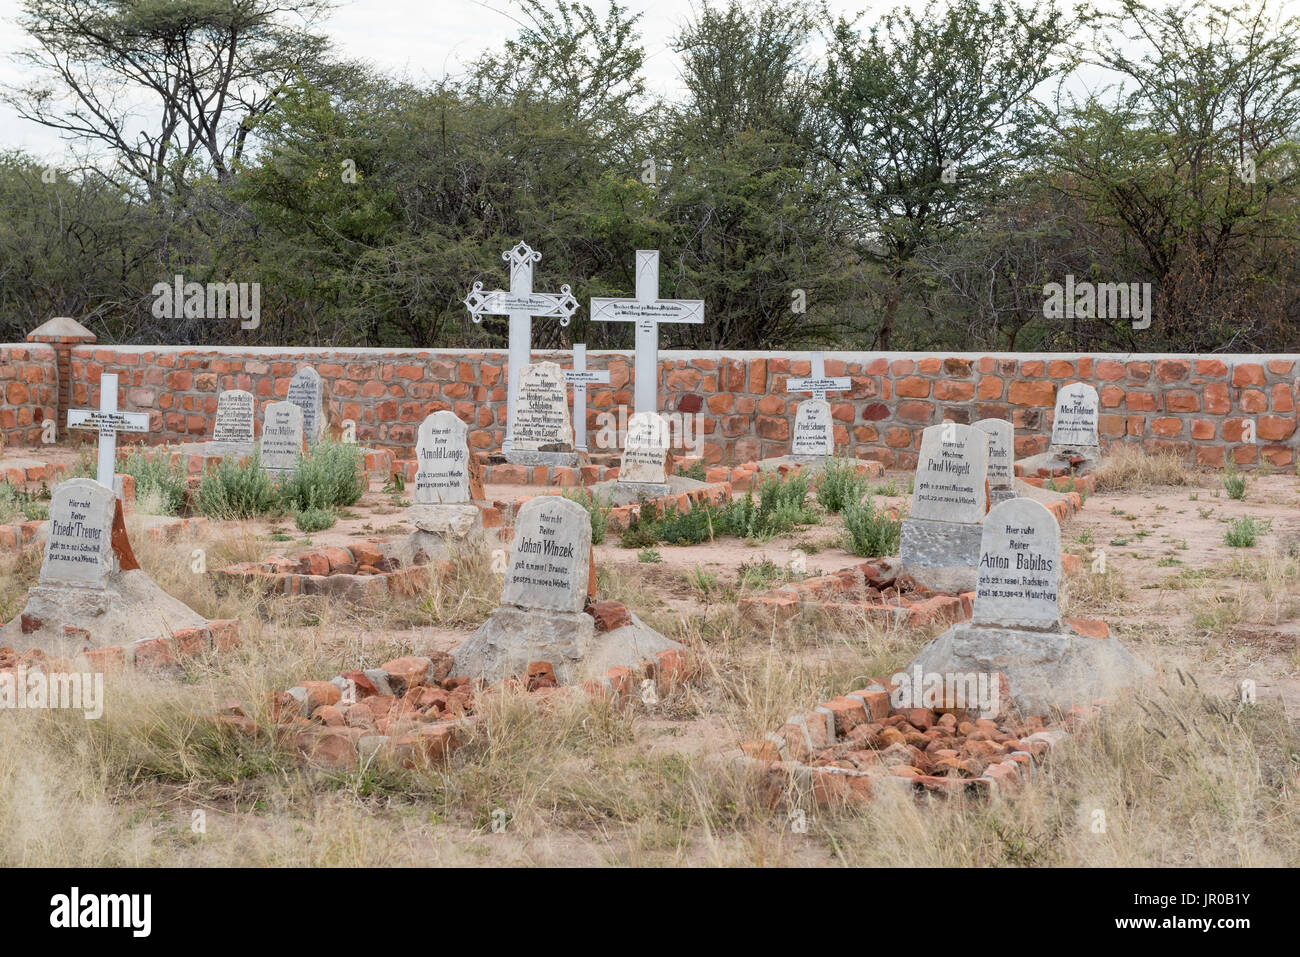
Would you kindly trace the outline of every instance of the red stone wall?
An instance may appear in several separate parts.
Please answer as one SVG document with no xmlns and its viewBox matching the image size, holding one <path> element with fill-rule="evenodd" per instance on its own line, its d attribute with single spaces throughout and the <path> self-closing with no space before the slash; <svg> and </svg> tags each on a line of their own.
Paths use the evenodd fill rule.
<svg viewBox="0 0 1300 957">
<path fill-rule="evenodd" d="M 47 345 L 0 345 L 0 425 L 0 437 L 5 445 L 37 445 L 41 442 L 42 422 L 56 417 L 58 380 L 54 349 Z"/>
<path fill-rule="evenodd" d="M 1295 464 L 1297 357 L 1085 356 L 826 353 L 826 374 L 853 378 L 851 390 L 830 396 L 839 446 L 892 468 L 914 468 L 923 427 L 949 419 L 966 423 L 982 417 L 1006 417 L 1015 424 L 1020 458 L 1047 448 L 1055 391 L 1072 380 L 1092 383 L 1100 392 L 1102 442 L 1132 441 L 1151 449 L 1170 448 L 1197 465 L 1223 466 L 1227 454 L 1244 467 L 1266 458 L 1278 467 Z M 505 352 L 425 351 L 78 346 L 72 352 L 70 400 L 75 407 L 96 407 L 101 372 L 119 373 L 121 409 L 151 413 L 153 442 L 201 441 L 211 434 L 218 392 L 228 388 L 249 389 L 263 404 L 285 397 L 291 376 L 302 363 L 313 363 L 329 389 L 338 418 L 355 420 L 358 441 L 409 459 L 418 423 L 432 410 L 450 409 L 471 424 L 470 444 L 481 451 L 499 450 L 505 427 Z M 788 453 L 798 395 L 786 394 L 785 379 L 810 374 L 808 354 L 662 352 L 660 393 L 663 410 L 701 414 L 707 463 L 734 464 Z M 52 349 L 0 345 L 0 382 L 7 398 L 0 424 L 10 441 L 39 441 L 39 421 L 56 399 Z M 611 384 L 588 387 L 588 444 L 597 451 L 598 414 L 632 404 L 630 353 L 591 352 L 589 366 L 611 371 Z M 571 365 L 570 354 L 536 352 L 534 357 Z M 1242 441 L 1250 421 L 1257 440 Z"/>
</svg>

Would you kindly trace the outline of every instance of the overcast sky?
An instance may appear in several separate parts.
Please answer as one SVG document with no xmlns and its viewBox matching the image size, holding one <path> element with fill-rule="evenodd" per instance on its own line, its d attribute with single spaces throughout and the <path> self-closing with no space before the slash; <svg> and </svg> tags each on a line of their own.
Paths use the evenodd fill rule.
<svg viewBox="0 0 1300 957">
<path fill-rule="evenodd" d="M 342 0 L 325 28 L 343 55 L 368 60 L 383 68 L 418 81 L 460 72 L 467 63 L 484 51 L 498 46 L 517 31 L 517 7 L 512 0 Z M 698 7 L 698 0 L 622 0 L 629 9 L 642 12 L 641 29 L 647 59 L 644 71 L 651 93 L 671 96 L 680 90 L 678 56 L 668 47 L 672 38 Z M 0 103 L 0 148 L 21 147 L 43 158 L 54 159 L 62 154 L 65 147 L 54 132 L 20 118 L 8 107 Z M 23 78 L 11 55 L 28 41 L 15 22 L 21 10 L 21 0 L 0 0 L 0 82 L 11 83 Z M 922 9 L 934 5 L 932 0 L 826 0 L 835 13 L 866 11 L 865 21 L 872 22 L 884 11 L 902 5 Z M 598 10 L 604 11 L 606 0 L 588 0 Z M 1112 7 L 1114 0 L 1103 0 L 1101 6 Z"/>
</svg>

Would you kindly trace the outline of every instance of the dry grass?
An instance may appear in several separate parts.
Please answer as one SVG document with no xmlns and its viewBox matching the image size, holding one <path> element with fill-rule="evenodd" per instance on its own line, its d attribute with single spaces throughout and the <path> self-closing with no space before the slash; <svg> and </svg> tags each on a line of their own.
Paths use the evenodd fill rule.
<svg viewBox="0 0 1300 957">
<path fill-rule="evenodd" d="M 1102 466 L 1095 474 L 1097 491 L 1132 491 L 1160 487 L 1193 485 L 1197 483 L 1196 472 L 1185 464 L 1182 457 L 1171 451 L 1150 452 L 1137 445 L 1116 444 L 1109 447 Z"/>
</svg>

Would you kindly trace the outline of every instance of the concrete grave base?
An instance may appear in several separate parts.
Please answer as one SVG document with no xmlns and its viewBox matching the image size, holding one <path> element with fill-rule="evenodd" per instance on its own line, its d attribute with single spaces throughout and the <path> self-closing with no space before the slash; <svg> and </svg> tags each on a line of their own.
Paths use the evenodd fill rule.
<svg viewBox="0 0 1300 957">
<path fill-rule="evenodd" d="M 919 668 L 922 673 L 949 675 L 1002 673 L 1008 679 L 1011 696 L 1026 713 L 1041 714 L 1055 708 L 1064 710 L 1111 696 L 1152 672 L 1103 628 L 1107 633 L 1100 638 L 1082 633 L 1063 621 L 1056 630 L 1032 630 L 965 624 L 954 625 L 926 646 L 906 668 L 909 673 Z"/>
<path fill-rule="evenodd" d="M 670 496 L 698 491 L 709 487 L 710 483 L 700 481 L 683 476 L 670 475 L 664 485 L 640 483 L 624 483 L 617 480 L 602 482 L 590 487 L 592 495 L 615 506 L 635 506 L 643 499 L 660 499 Z"/>
<path fill-rule="evenodd" d="M 1016 489 L 1012 488 L 1000 488 L 990 487 L 989 491 L 990 507 L 1000 504 L 1005 501 L 1018 497 L 1018 493 Z"/>
<path fill-rule="evenodd" d="M 0 630 L 0 643 L 12 648 L 37 649 L 54 656 L 72 656 L 85 649 L 127 644 L 138 639 L 163 637 L 181 628 L 198 628 L 208 624 L 207 620 L 164 591 L 142 569 L 110 573 L 106 588 L 100 589 L 36 585 L 29 591 L 27 603 L 20 615 Z"/>
<path fill-rule="evenodd" d="M 982 526 L 908 518 L 902 521 L 900 540 L 900 574 L 911 576 L 919 586 L 935 591 L 956 594 L 975 590 L 982 532 Z"/>
<path fill-rule="evenodd" d="M 787 455 L 759 460 L 756 464 L 762 473 L 775 473 L 787 469 L 805 468 L 815 472 L 824 470 L 828 462 L 835 461 L 851 464 L 861 473 L 871 477 L 881 477 L 885 474 L 883 464 L 873 460 L 839 458 L 828 456 L 804 456 Z"/>
<path fill-rule="evenodd" d="M 572 467 L 578 464 L 579 457 L 576 451 L 537 451 L 513 450 L 504 453 L 505 461 L 510 464 L 529 466 L 553 466 Z"/>
<path fill-rule="evenodd" d="M 618 489 L 626 492 L 635 498 L 643 496 L 649 498 L 660 498 L 672 494 L 672 487 L 667 483 L 625 482 L 617 479 L 616 484 Z"/>
<path fill-rule="evenodd" d="M 458 540 L 481 536 L 483 529 L 482 512 L 478 506 L 471 504 L 415 504 L 408 508 L 408 519 L 419 531 Z"/>
<path fill-rule="evenodd" d="M 525 673 L 530 663 L 544 661 L 551 663 L 558 683 L 567 684 L 597 676 L 616 666 L 634 667 L 661 651 L 684 648 L 652 629 L 630 612 L 631 623 L 606 632 L 598 632 L 594 617 L 584 612 L 547 611 L 503 605 L 471 636 L 454 650 L 451 674 L 493 682 Z"/>
<path fill-rule="evenodd" d="M 1031 476 L 1043 472 L 1049 475 L 1062 470 L 1069 474 L 1087 474 L 1097 470 L 1101 463 L 1101 451 L 1099 447 L 1050 445 L 1046 452 L 1019 460 L 1015 463 L 1018 474 Z M 1074 459 L 1083 459 L 1076 463 Z"/>
</svg>

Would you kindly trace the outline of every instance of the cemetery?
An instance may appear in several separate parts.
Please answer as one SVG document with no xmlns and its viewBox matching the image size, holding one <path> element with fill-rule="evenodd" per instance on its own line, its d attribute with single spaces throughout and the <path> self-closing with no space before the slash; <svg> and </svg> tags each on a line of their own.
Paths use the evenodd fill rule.
<svg viewBox="0 0 1300 957">
<path fill-rule="evenodd" d="M 84 254 L 0 235 L 15 264 L 1 273 L 0 400 L 0 833 L 12 864 L 141 868 L 575 866 L 1059 867 L 1294 866 L 1300 853 L 1300 374 L 1291 247 L 1261 254 L 1296 224 L 1278 173 L 1262 195 L 1219 177 L 1214 208 L 1262 216 L 1256 229 L 1203 240 L 1218 258 L 1191 261 L 1192 212 L 1123 208 L 1130 187 L 1154 181 L 1077 106 L 1066 151 L 1097 148 L 1113 181 L 1081 160 L 1037 184 L 1045 153 L 1002 166 L 1029 95 L 1003 62 L 1058 30 L 1029 9 L 983 11 L 978 1 L 884 19 L 880 35 L 802 4 L 705 3 L 670 49 L 690 81 L 680 104 L 646 92 L 634 10 L 521 2 L 522 34 L 453 83 L 394 87 L 360 60 L 301 69 L 314 26 L 261 38 L 274 87 L 179 150 L 171 131 L 117 163 L 121 195 L 77 199 L 69 181 L 31 216 L 128 204 L 96 228 L 67 227 L 91 247 Z M 881 152 L 903 125 L 877 115 L 903 64 L 892 29 L 920 43 L 913 82 L 885 111 L 924 96 L 944 115 L 1005 109 L 956 144 L 917 119 L 915 170 Z M 1154 250 L 1168 251 L 1151 283 L 1112 282 L 1048 308 L 1058 266 L 1104 279 Z M 102 713 L 28 702 L 30 678 L 103 687 Z M 136 259 L 95 244 L 116 227 L 165 237 Z M 172 23 L 146 4 L 129 6 L 148 50 Z M 1213 191 L 1190 173 L 1151 195 L 1193 204 Z M 814 23 L 825 28 L 821 66 L 800 61 Z M 0 195 L 19 198 L 17 153 Z M 1054 79 L 1046 49 L 1025 76 Z M 973 82 L 978 105 L 941 91 Z M 1151 155 L 1182 155 L 1151 133 Z M 182 111 L 211 109 L 195 87 Z"/>
</svg>

